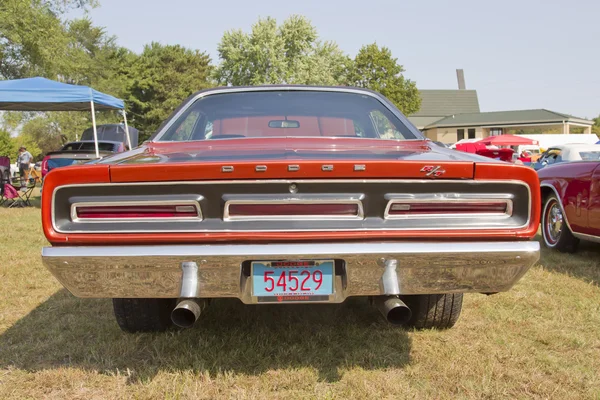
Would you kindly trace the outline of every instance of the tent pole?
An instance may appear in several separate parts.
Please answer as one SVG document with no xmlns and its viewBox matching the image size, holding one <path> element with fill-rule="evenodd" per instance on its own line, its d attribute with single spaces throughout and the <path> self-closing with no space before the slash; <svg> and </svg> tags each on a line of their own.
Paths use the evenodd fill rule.
<svg viewBox="0 0 600 400">
<path fill-rule="evenodd" d="M 98 141 L 96 123 L 94 102 L 92 101 L 90 102 L 91 106 L 91 110 L 93 127 L 95 146 L 96 157 L 100 159 L 99 150 Z"/>
<path fill-rule="evenodd" d="M 131 138 L 130 137 L 127 120 L 126 113 L 124 109 L 122 110 L 124 121 L 125 129 L 127 137 L 128 144 L 129 146 L 129 150 L 132 150 Z"/>
</svg>

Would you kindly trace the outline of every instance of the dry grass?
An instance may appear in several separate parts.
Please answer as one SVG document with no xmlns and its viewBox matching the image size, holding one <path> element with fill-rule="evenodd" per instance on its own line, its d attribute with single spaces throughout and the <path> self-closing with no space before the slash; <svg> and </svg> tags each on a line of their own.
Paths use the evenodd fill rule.
<svg viewBox="0 0 600 400">
<path fill-rule="evenodd" d="M 45 398 L 71 398 L 94 399 L 119 398 L 195 398 L 284 399 L 295 398 L 560 398 L 600 398 L 600 247 L 588 243 L 574 256 L 544 251 L 542 259 L 511 292 L 491 296 L 467 295 L 463 315 L 454 329 L 447 331 L 408 332 L 388 326 L 365 301 L 353 300 L 341 306 L 245 306 L 235 301 L 215 301 L 195 329 L 163 334 L 122 334 L 113 319 L 110 300 L 76 299 L 64 290 L 40 263 L 39 251 L 45 243 L 41 230 L 38 209 L 0 209 L 0 220 L 4 233 L 0 245 L 3 261 L 0 267 L 0 399 Z"/>
</svg>

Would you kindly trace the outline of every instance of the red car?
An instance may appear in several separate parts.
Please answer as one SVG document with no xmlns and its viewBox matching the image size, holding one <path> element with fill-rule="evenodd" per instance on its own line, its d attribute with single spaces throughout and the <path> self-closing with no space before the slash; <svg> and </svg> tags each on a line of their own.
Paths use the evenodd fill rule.
<svg viewBox="0 0 600 400">
<path fill-rule="evenodd" d="M 538 171 L 541 186 L 543 202 L 542 231 L 544 241 L 546 246 L 564 252 L 575 252 L 580 239 L 600 242 L 600 161 L 576 161 L 576 162 L 552 164 Z"/>
<path fill-rule="evenodd" d="M 117 322 L 123 330 L 133 332 L 192 326 L 212 298 L 236 298 L 247 304 L 312 303 L 340 303 L 349 297 L 369 298 L 390 323 L 419 328 L 447 328 L 454 325 L 461 312 L 463 293 L 493 293 L 509 290 L 539 258 L 539 243 L 533 240 L 540 223 L 540 188 L 535 170 L 441 147 L 428 140 L 383 96 L 368 90 L 347 87 L 261 86 L 245 88 L 219 88 L 199 92 L 187 99 L 142 147 L 88 164 L 54 170 L 46 176 L 42 206 L 43 230 L 52 247 L 43 248 L 43 262 L 62 284 L 78 297 L 112 298 Z"/>
</svg>

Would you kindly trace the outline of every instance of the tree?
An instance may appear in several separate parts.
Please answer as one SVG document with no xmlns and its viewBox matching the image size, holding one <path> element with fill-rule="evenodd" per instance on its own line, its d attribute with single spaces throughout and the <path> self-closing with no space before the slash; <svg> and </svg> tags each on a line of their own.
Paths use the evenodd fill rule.
<svg viewBox="0 0 600 400">
<path fill-rule="evenodd" d="M 54 78 L 60 75 L 73 62 L 67 49 L 70 39 L 65 23 L 61 20 L 61 16 L 72 8 L 87 8 L 95 6 L 96 0 L 1 0 L 0 5 L 0 78 L 11 79 L 37 75 Z"/>
<path fill-rule="evenodd" d="M 10 135 L 8 131 L 0 129 L 0 156 L 7 156 L 11 157 L 11 161 L 15 157 L 17 152 L 16 145 L 13 139 Z"/>
<path fill-rule="evenodd" d="M 594 124 L 592 128 L 592 132 L 596 134 L 600 137 L 600 114 L 598 117 L 594 119 Z"/>
<path fill-rule="evenodd" d="M 415 82 L 404 78 L 402 74 L 405 71 L 402 65 L 398 64 L 397 59 L 393 57 L 390 50 L 386 47 L 380 47 L 375 43 L 361 48 L 349 68 L 347 74 L 347 84 L 353 86 L 367 88 L 381 93 L 396 105 L 404 114 L 408 115 L 414 113 L 420 109 L 421 101 Z"/>
<path fill-rule="evenodd" d="M 216 79 L 220 84 L 237 86 L 268 84 L 308 84 L 335 85 L 341 82 L 348 59 L 334 42 L 320 42 L 316 29 L 304 16 L 290 16 L 279 28 L 274 18 L 259 19 L 252 27 L 251 33 L 247 34 L 240 30 L 226 31 L 217 47 L 221 62 L 216 71 Z"/>
<path fill-rule="evenodd" d="M 141 131 L 140 140 L 147 138 L 185 98 L 197 91 L 214 86 L 210 78 L 213 71 L 210 62 L 210 58 L 206 53 L 195 50 L 187 49 L 178 45 L 162 45 L 158 43 L 153 43 L 145 46 L 144 51 L 130 67 L 125 99 L 130 114 L 131 124 Z"/>
</svg>

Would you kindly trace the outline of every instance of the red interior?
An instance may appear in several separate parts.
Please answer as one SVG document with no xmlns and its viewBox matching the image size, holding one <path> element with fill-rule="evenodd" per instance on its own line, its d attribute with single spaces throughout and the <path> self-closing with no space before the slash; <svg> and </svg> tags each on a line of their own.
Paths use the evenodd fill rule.
<svg viewBox="0 0 600 400">
<path fill-rule="evenodd" d="M 261 116 L 259 117 L 246 117 L 223 119 L 213 121 L 213 137 L 217 137 L 221 135 L 243 135 L 247 137 L 300 136 L 344 136 L 357 137 L 354 127 L 354 123 L 351 119 L 330 117 L 302 116 Z M 279 120 L 299 121 L 299 128 L 277 128 L 269 127 L 269 121 L 281 121 Z"/>
</svg>

